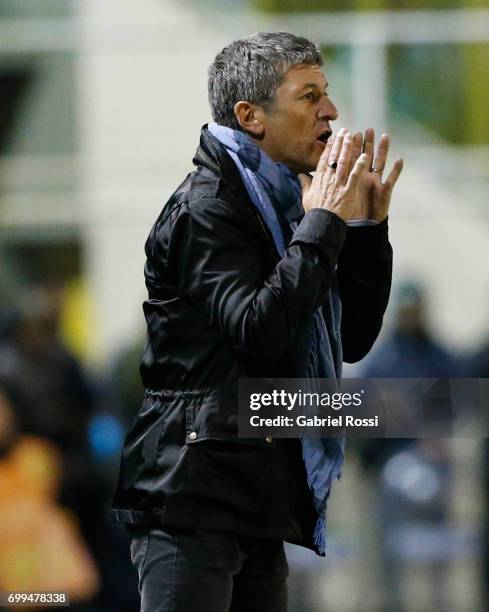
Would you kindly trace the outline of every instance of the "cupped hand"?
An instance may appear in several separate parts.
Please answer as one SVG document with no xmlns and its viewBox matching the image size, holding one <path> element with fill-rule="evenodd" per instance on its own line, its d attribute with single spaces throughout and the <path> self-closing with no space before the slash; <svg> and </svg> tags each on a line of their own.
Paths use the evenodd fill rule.
<svg viewBox="0 0 489 612">
<path fill-rule="evenodd" d="M 358 141 L 346 130 L 341 130 L 336 137 L 329 139 L 321 156 L 316 170 L 313 177 L 303 174 L 299 175 L 303 193 L 302 201 L 306 212 L 314 208 L 321 208 L 329 210 L 346 222 L 354 218 L 358 218 L 359 210 L 359 187 L 361 179 L 367 170 L 368 158 L 366 154 L 361 152 L 361 145 L 357 155 Z M 352 159 L 354 154 L 357 159 Z"/>
<path fill-rule="evenodd" d="M 387 217 L 389 210 L 393 189 L 403 169 L 403 158 L 397 159 L 385 182 L 383 176 L 386 166 L 390 143 L 390 137 L 386 134 L 382 135 L 374 158 L 374 150 L 375 134 L 373 128 L 368 128 L 363 139 L 361 133 L 355 134 L 354 140 L 356 144 L 352 156 L 352 164 L 362 151 L 367 157 L 367 166 L 369 171 L 362 173 L 359 183 L 358 219 L 369 219 L 381 222 Z"/>
</svg>

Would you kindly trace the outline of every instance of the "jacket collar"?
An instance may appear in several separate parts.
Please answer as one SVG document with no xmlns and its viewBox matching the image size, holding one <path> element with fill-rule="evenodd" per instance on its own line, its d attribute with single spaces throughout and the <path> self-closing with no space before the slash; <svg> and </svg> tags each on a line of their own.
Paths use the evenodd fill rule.
<svg viewBox="0 0 489 612">
<path fill-rule="evenodd" d="M 208 123 L 201 128 L 200 142 L 194 157 L 192 161 L 194 165 L 200 165 L 209 169 L 215 173 L 234 191 L 246 200 L 246 189 L 238 169 L 224 147 L 208 130 Z"/>
</svg>

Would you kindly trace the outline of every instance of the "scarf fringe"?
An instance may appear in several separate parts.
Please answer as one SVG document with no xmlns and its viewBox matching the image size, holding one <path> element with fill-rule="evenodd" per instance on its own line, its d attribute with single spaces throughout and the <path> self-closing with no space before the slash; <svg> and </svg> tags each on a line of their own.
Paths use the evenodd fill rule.
<svg viewBox="0 0 489 612">
<path fill-rule="evenodd" d="M 320 515 L 317 521 L 316 526 L 314 532 L 314 543 L 320 556 L 325 556 L 326 550 L 326 521 L 324 515 Z"/>
</svg>

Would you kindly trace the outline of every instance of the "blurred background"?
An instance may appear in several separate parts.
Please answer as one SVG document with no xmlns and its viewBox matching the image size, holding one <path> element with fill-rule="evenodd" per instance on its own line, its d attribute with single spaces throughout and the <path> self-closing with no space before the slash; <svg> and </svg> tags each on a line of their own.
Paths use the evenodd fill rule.
<svg viewBox="0 0 489 612">
<path fill-rule="evenodd" d="M 141 395 L 137 366 L 145 331 L 142 313 L 144 241 L 161 207 L 191 167 L 201 125 L 210 119 L 206 95 L 207 68 L 218 51 L 232 40 L 260 30 L 287 30 L 310 38 L 324 48 L 330 93 L 341 113 L 334 129 L 371 127 L 393 135 L 392 159 L 402 154 L 406 165 L 391 208 L 391 238 L 395 251 L 395 286 L 382 334 L 366 360 L 346 370 L 346 376 L 399 377 L 489 377 L 489 0 L 80 0 L 0 0 L 0 590 L 69 590 L 74 611 L 138 611 L 136 576 L 129 563 L 126 534 L 106 518 L 124 433 L 137 410 Z M 373 440 L 349 443 L 343 480 L 335 488 L 329 511 L 329 549 L 326 561 L 296 547 L 289 547 L 291 612 L 425 611 L 472 612 L 489 610 L 488 528 L 489 446 L 484 439 L 454 439 L 441 441 Z"/>
</svg>

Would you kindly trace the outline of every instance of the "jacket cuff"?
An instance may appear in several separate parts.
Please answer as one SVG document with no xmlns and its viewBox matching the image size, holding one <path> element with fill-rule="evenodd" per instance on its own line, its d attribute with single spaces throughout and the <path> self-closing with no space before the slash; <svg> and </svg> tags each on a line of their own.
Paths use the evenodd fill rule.
<svg viewBox="0 0 489 612">
<path fill-rule="evenodd" d="M 295 231 L 290 242 L 291 245 L 298 242 L 315 245 L 325 257 L 329 260 L 331 256 L 337 258 L 340 252 L 347 235 L 348 229 L 346 224 L 340 217 L 325 209 L 316 208 L 307 212 Z"/>
<path fill-rule="evenodd" d="M 352 248 L 356 251 L 382 254 L 389 250 L 388 233 L 388 218 L 376 225 L 368 226 L 348 227 L 345 248 Z"/>
</svg>

